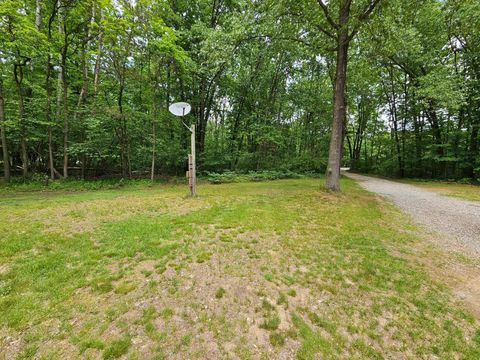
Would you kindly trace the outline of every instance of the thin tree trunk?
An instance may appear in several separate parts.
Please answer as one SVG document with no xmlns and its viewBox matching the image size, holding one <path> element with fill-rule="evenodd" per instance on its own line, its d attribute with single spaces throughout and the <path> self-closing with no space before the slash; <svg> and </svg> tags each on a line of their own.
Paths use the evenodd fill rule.
<svg viewBox="0 0 480 360">
<path fill-rule="evenodd" d="M 17 89 L 18 98 L 19 124 L 21 140 L 21 152 L 22 168 L 22 172 L 23 176 L 28 176 L 28 159 L 26 139 L 25 117 L 24 98 L 22 86 L 23 78 L 23 65 L 19 64 L 14 64 L 14 78 Z"/>
<path fill-rule="evenodd" d="M 391 93 L 390 106 L 391 119 L 393 124 L 394 136 L 397 154 L 397 158 L 399 169 L 399 174 L 402 179 L 404 176 L 404 170 L 403 159 L 400 140 L 399 138 L 398 123 L 397 101 L 397 97 L 394 84 L 393 68 L 391 67 L 389 72 L 390 76 Z"/>
<path fill-rule="evenodd" d="M 39 0 L 36 0 L 35 17 L 35 26 L 36 30 L 39 30 L 42 23 L 42 17 L 41 12 L 42 14 L 41 2 L 43 1 Z"/>
<path fill-rule="evenodd" d="M 62 116 L 64 116 L 67 114 L 63 114 L 62 102 L 63 98 L 62 91 L 63 85 L 62 75 L 63 71 L 59 71 L 57 76 L 56 99 L 56 123 L 59 124 L 62 122 Z M 63 34 L 62 18 L 63 16 L 62 0 L 58 0 L 58 30 L 60 34 Z M 58 60 L 61 67 L 62 61 L 62 54 L 60 54 Z M 56 172 L 52 165 L 51 171 Z M 52 131 L 50 128 L 50 137 Z M 63 53 L 63 48 L 62 51 Z"/>
<path fill-rule="evenodd" d="M 52 95 L 51 82 L 51 70 L 52 66 L 51 61 L 51 55 L 49 54 L 47 59 L 46 82 L 46 117 L 49 124 L 48 127 L 48 145 L 49 161 L 50 177 L 53 181 L 55 178 L 55 173 L 53 151 L 53 134 L 51 112 L 51 99 Z"/>
<path fill-rule="evenodd" d="M 67 35 L 65 29 L 65 12 L 64 5 L 61 0 L 58 0 L 58 31 L 61 36 L 63 41 L 63 45 L 59 56 L 60 70 L 58 74 L 57 87 L 57 107 L 56 112 L 57 122 L 60 123 L 63 119 L 63 177 L 68 178 L 68 134 L 69 130 L 68 115 L 68 105 L 67 101 L 68 97 L 68 91 L 66 79 L 66 66 L 68 43 Z"/>
<path fill-rule="evenodd" d="M 417 176 L 423 176 L 422 161 L 422 148 L 421 143 L 420 132 L 419 115 L 417 114 L 416 113 L 413 119 L 414 121 L 415 147 L 415 152 L 416 156 L 415 163 L 415 172 Z"/>
<path fill-rule="evenodd" d="M 48 147 L 49 161 L 50 177 L 53 181 L 55 178 L 55 173 L 53 151 L 53 139 L 52 116 L 52 109 L 51 105 L 52 99 L 52 86 L 51 82 L 52 74 L 52 55 L 49 53 L 47 57 L 46 74 L 45 86 L 46 90 L 46 110 L 45 108 L 47 122 L 49 123 L 48 128 Z M 48 23 L 48 42 L 50 42 L 52 38 L 52 26 L 56 12 L 55 9 L 51 14 Z"/>
<path fill-rule="evenodd" d="M 155 97 L 156 92 L 154 89 L 154 92 L 152 104 L 152 152 L 151 173 L 151 181 L 154 181 L 155 173 L 155 166 L 156 146 L 156 128 L 157 114 L 156 95 Z M 154 86 L 156 90 L 156 83 Z"/>
<path fill-rule="evenodd" d="M 155 116 L 152 122 L 152 134 L 153 138 L 152 147 L 152 155 L 151 174 L 151 180 L 154 181 L 155 171 L 155 166 L 156 146 L 156 123 Z"/>
<path fill-rule="evenodd" d="M 86 34 L 86 38 L 83 43 L 82 50 L 81 64 L 82 72 L 82 85 L 73 118 L 73 123 L 77 125 L 77 120 L 81 111 L 82 106 L 86 103 L 88 92 L 88 69 L 87 52 L 90 47 L 90 37 L 91 33 L 90 31 L 92 23 L 95 21 L 96 12 L 95 11 L 95 3 L 92 6 L 92 16 L 90 21 L 90 25 Z M 81 179 L 84 180 L 85 174 L 85 155 L 83 151 L 81 157 Z M 81 126 L 81 141 L 84 142 L 85 140 L 85 133 L 84 128 L 85 127 Z"/>
<path fill-rule="evenodd" d="M 103 35 L 101 31 L 100 32 L 98 37 L 97 54 L 95 64 L 94 72 L 93 91 L 93 96 L 95 99 L 98 92 L 98 86 L 100 74 L 101 62 L 101 55 L 102 49 Z"/>
<path fill-rule="evenodd" d="M 442 132 L 436 111 L 431 101 L 426 110 L 426 115 L 428 120 L 431 125 L 436 147 L 436 154 L 438 159 L 439 165 L 439 174 L 443 175 L 445 171 L 444 171 L 446 164 L 443 159 L 445 152 L 444 152 L 442 136 Z M 437 174 L 436 173 L 432 175 L 434 178 Z"/>
<path fill-rule="evenodd" d="M 122 177 L 125 178 L 127 177 L 128 167 L 128 153 L 127 155 L 128 150 L 127 146 L 128 146 L 126 139 L 126 120 L 125 115 L 123 112 L 123 99 L 124 85 L 123 81 L 124 71 L 119 75 L 123 77 L 120 80 L 120 85 L 117 99 L 117 103 L 119 112 L 119 116 L 120 124 L 117 136 L 118 136 L 120 144 L 121 156 L 121 165 Z"/>
<path fill-rule="evenodd" d="M 5 105 L 3 91 L 3 81 L 0 75 L 0 135 L 3 154 L 4 181 L 9 182 L 10 180 L 10 172 L 9 155 L 7 141 L 6 137 L 5 118 Z"/>
<path fill-rule="evenodd" d="M 469 159 L 468 176 L 474 179 L 476 178 L 475 169 L 475 165 L 479 150 L 479 124 L 473 123 L 470 138 L 469 154 L 468 157 Z"/>
<path fill-rule="evenodd" d="M 97 40 L 97 51 L 94 70 L 93 83 L 93 97 L 95 101 L 97 95 L 99 78 L 100 74 L 101 62 L 101 57 L 103 46 L 103 31 L 100 27 Z M 99 11 L 100 21 L 102 17 L 102 10 L 100 7 Z M 95 8 L 95 3 L 94 5 L 94 10 Z"/>
<path fill-rule="evenodd" d="M 62 52 L 62 64 L 61 68 L 62 86 L 63 113 L 64 117 L 63 142 L 63 174 L 64 178 L 68 178 L 68 146 L 69 130 L 68 107 L 68 88 L 66 78 L 66 64 L 68 44 L 67 35 L 64 31 L 64 46 Z M 64 20 L 61 22 L 64 23 Z"/>
</svg>

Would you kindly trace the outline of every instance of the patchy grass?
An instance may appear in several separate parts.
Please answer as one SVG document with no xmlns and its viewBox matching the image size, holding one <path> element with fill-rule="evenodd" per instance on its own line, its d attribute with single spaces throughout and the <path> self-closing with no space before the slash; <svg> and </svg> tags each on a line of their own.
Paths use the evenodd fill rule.
<svg viewBox="0 0 480 360">
<path fill-rule="evenodd" d="M 424 266 L 404 255 L 422 241 L 418 229 L 391 206 L 362 190 L 352 181 L 344 179 L 342 195 L 323 192 L 318 179 L 294 179 L 269 182 L 203 185 L 199 188 L 200 196 L 194 199 L 187 198 L 185 186 L 169 185 L 134 186 L 86 192 L 44 192 L 16 193 L 12 190 L 0 200 L 0 358 L 47 358 L 51 359 L 100 358 L 280 358 L 385 358 L 402 356 L 409 358 L 478 358 L 480 354 L 480 333 L 478 322 L 454 297 L 438 276 L 433 281 Z"/>
<path fill-rule="evenodd" d="M 277 347 L 283 346 L 285 343 L 285 335 L 282 333 L 278 332 L 274 332 L 270 334 L 269 338 L 272 345 L 272 346 Z"/>
<path fill-rule="evenodd" d="M 114 359 L 118 358 L 127 353 L 129 348 L 131 345 L 131 341 L 130 337 L 127 335 L 119 339 L 112 341 L 112 342 L 105 350 L 103 354 L 103 359 L 105 360 Z"/>
<path fill-rule="evenodd" d="M 278 327 L 280 324 L 280 318 L 275 314 L 271 315 L 268 315 L 260 326 L 260 328 L 271 331 L 278 329 Z"/>
<path fill-rule="evenodd" d="M 478 185 L 455 183 L 457 182 L 435 181 L 409 180 L 402 180 L 402 182 L 421 187 L 427 190 L 434 191 L 444 195 L 460 198 L 473 201 L 480 201 L 480 186 Z"/>
</svg>

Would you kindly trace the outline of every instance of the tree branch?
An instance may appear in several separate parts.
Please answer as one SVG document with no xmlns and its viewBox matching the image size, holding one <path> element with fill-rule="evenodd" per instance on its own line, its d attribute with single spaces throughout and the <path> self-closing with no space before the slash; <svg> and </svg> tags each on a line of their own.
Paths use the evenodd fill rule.
<svg viewBox="0 0 480 360">
<path fill-rule="evenodd" d="M 358 19 L 360 23 L 366 21 L 368 18 L 372 13 L 381 0 L 373 0 L 364 12 L 360 15 Z"/>
<path fill-rule="evenodd" d="M 352 40 L 358 32 L 361 25 L 368 19 L 375 9 L 378 4 L 379 4 L 381 0 L 373 0 L 363 12 L 358 18 L 357 17 L 358 22 L 357 24 L 349 35 L 347 40 L 348 42 Z"/>
<path fill-rule="evenodd" d="M 416 78 L 417 76 L 418 75 L 414 71 L 404 64 L 396 59 L 395 58 L 394 56 L 388 56 L 387 59 L 391 61 L 394 65 L 396 65 L 402 70 L 406 73 L 410 75 L 412 78 Z"/>
<path fill-rule="evenodd" d="M 321 26 L 317 24 L 316 25 L 317 29 L 321 32 L 328 36 L 329 37 L 333 39 L 337 39 L 337 37 L 332 33 Z"/>
<path fill-rule="evenodd" d="M 317 0 L 318 3 L 320 7 L 321 7 L 328 22 L 333 28 L 338 30 L 340 27 L 333 19 L 330 15 L 327 5 L 321 0 Z"/>
</svg>

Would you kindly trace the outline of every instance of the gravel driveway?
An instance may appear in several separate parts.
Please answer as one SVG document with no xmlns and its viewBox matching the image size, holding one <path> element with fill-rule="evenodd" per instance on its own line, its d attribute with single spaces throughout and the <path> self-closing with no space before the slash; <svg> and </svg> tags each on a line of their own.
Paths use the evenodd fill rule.
<svg viewBox="0 0 480 360">
<path fill-rule="evenodd" d="M 460 246 L 471 255 L 480 256 L 480 202 L 468 201 L 442 195 L 410 185 L 400 183 L 351 173 L 344 173 L 344 175 L 355 180 L 367 190 L 391 199 L 399 207 L 413 218 L 418 223 L 424 225 L 427 229 L 439 232 L 444 234 L 447 241 L 455 247 Z"/>
</svg>

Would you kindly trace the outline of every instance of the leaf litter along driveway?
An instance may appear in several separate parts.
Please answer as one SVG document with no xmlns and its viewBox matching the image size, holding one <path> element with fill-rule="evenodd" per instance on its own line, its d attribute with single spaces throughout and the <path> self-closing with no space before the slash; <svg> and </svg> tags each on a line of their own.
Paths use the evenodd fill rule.
<svg viewBox="0 0 480 360">
<path fill-rule="evenodd" d="M 392 199 L 394 203 L 413 218 L 417 222 L 423 225 L 428 229 L 446 235 L 444 240 L 449 241 L 451 246 L 455 248 L 462 248 L 466 255 L 480 257 L 480 202 L 470 201 L 446 196 L 411 185 L 396 182 L 387 180 L 350 173 L 345 173 L 346 176 L 355 180 L 367 190 Z"/>
</svg>

